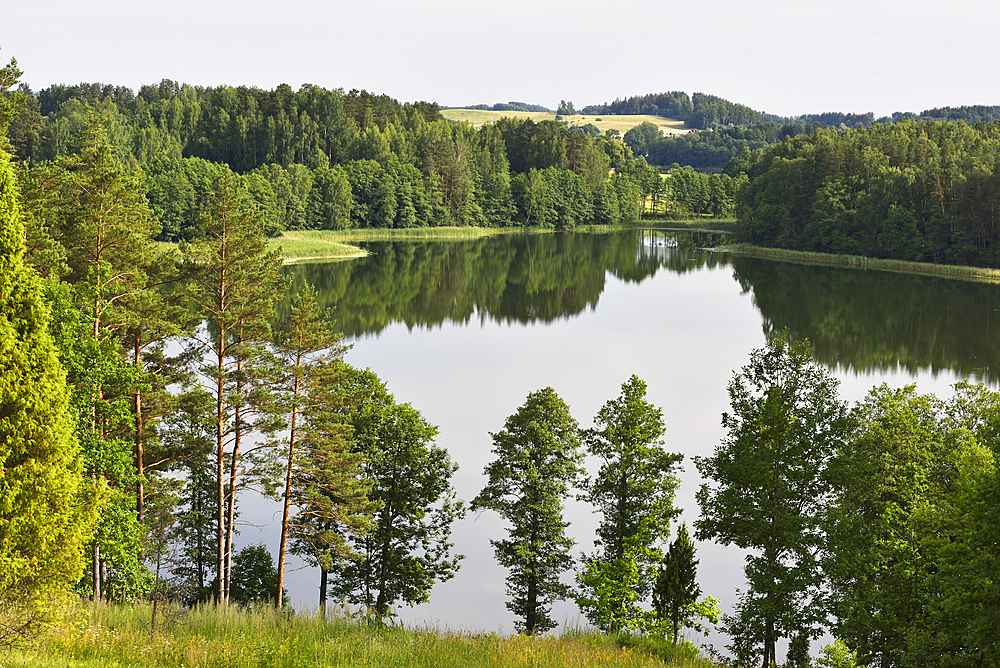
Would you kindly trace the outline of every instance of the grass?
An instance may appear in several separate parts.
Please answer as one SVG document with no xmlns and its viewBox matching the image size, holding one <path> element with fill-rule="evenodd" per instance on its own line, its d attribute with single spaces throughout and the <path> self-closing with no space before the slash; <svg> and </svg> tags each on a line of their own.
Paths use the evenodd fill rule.
<svg viewBox="0 0 1000 668">
<path fill-rule="evenodd" d="M 946 265 L 918 262 L 872 258 L 860 256 L 830 254 L 761 247 L 748 244 L 729 244 L 717 250 L 726 252 L 737 253 L 750 256 L 806 264 L 843 266 L 862 269 L 871 269 L 916 275 L 937 276 L 979 282 L 1000 283 L 1000 269 L 994 269 L 956 265 Z"/>
<path fill-rule="evenodd" d="M 3 668 L 239 668 L 331 668 L 336 667 L 461 668 L 650 668 L 670 665 L 708 668 L 714 665 L 702 658 L 670 664 L 640 649 L 623 648 L 607 637 L 597 633 L 570 632 L 558 637 L 507 637 L 496 634 L 452 633 L 429 629 L 378 628 L 340 617 L 327 622 L 310 615 L 277 616 L 270 608 L 253 610 L 204 608 L 185 611 L 175 610 L 164 618 L 156 633 L 150 633 L 148 605 L 118 606 L 105 604 L 80 606 L 72 611 L 65 622 L 38 641 L 33 649 L 14 650 L 0 656 Z"/>
<path fill-rule="evenodd" d="M 462 227 L 430 227 L 426 228 L 384 229 L 315 230 L 298 230 L 285 232 L 279 237 L 269 240 L 270 246 L 280 248 L 281 256 L 286 264 L 312 260 L 346 259 L 366 256 L 366 251 L 350 242 L 402 239 L 413 239 L 456 240 L 478 238 L 502 233 L 506 231 L 492 228 Z M 154 242 L 162 252 L 177 248 L 178 244 L 169 242 Z"/>
<path fill-rule="evenodd" d="M 736 225 L 736 219 L 724 218 L 688 218 L 680 219 L 658 218 L 640 220 L 639 227 L 644 229 L 671 230 L 695 232 L 711 232 L 734 233 Z"/>
<path fill-rule="evenodd" d="M 571 127 L 592 124 L 599 128 L 602 134 L 609 129 L 616 129 L 622 134 L 644 122 L 650 122 L 658 126 L 664 134 L 683 134 L 689 130 L 682 121 L 650 115 L 577 115 L 562 117 Z M 556 115 L 552 113 L 543 112 L 489 111 L 469 109 L 447 109 L 441 111 L 443 118 L 454 121 L 465 121 L 477 127 L 497 120 L 502 117 L 526 118 L 538 122 L 542 120 L 554 120 Z"/>
</svg>

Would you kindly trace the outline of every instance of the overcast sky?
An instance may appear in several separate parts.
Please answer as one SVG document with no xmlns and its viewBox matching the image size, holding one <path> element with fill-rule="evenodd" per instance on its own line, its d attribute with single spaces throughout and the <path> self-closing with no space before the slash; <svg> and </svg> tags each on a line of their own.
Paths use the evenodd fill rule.
<svg viewBox="0 0 1000 668">
<path fill-rule="evenodd" d="M 451 106 L 515 100 L 555 107 L 562 98 L 581 106 L 638 94 L 675 90 L 708 92 L 771 113 L 790 115 L 834 110 L 877 113 L 974 104 L 1000 105 L 995 69 L 1000 62 L 1000 3 L 984 0 L 844 0 L 838 3 L 809 0 L 620 0 L 611 3 L 588 0 L 365 0 L 170 0 L 0 0 L 0 59 L 15 57 L 34 91 L 54 83 L 105 82 L 136 87 L 166 78 L 197 85 L 252 85 L 269 89 L 280 83 L 366 89 L 405 101 L 428 100 Z"/>
</svg>

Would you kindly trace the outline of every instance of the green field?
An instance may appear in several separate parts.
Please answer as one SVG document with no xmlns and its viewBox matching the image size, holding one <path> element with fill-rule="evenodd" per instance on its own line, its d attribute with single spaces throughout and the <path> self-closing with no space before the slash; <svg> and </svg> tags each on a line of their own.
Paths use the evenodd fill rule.
<svg viewBox="0 0 1000 668">
<path fill-rule="evenodd" d="M 615 129 L 622 134 L 644 122 L 650 122 L 658 126 L 664 134 L 683 134 L 689 130 L 682 121 L 649 115 L 577 115 L 563 117 L 571 127 L 592 124 L 599 128 L 603 134 L 606 130 Z M 445 109 L 440 112 L 444 118 L 454 121 L 465 121 L 477 127 L 497 120 L 502 117 L 528 118 L 536 122 L 543 120 L 555 120 L 555 114 L 543 112 L 489 111 L 466 109 Z"/>
<path fill-rule="evenodd" d="M 8 650 L 0 654 L 0 666 L 7 668 L 315 668 L 390 666 L 394 668 L 663 668 L 670 665 L 712 668 L 712 663 L 700 659 L 669 663 L 645 650 L 624 648 L 600 633 L 569 631 L 560 636 L 534 638 L 522 636 L 508 637 L 492 633 L 458 633 L 429 629 L 404 629 L 397 627 L 380 627 L 341 617 L 324 621 L 311 614 L 276 615 L 272 609 L 213 608 L 160 610 L 156 629 L 150 628 L 150 606 L 143 604 L 124 606 L 103 604 L 77 607 L 62 624 L 40 638 L 33 649 Z"/>
</svg>

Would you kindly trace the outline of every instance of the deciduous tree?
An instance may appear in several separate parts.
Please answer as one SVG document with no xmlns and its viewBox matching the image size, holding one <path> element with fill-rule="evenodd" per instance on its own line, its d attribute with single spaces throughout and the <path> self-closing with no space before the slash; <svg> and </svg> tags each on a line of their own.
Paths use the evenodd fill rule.
<svg viewBox="0 0 1000 668">
<path fill-rule="evenodd" d="M 379 620 L 392 616 L 392 607 L 399 601 L 411 605 L 427 601 L 434 583 L 451 579 L 457 571 L 463 555 L 451 555 L 451 523 L 465 515 L 465 510 L 451 486 L 451 477 L 457 468 L 445 450 L 432 444 L 438 429 L 429 423 L 410 404 L 398 404 L 379 379 L 369 369 L 354 374 L 346 391 L 350 402 L 344 413 L 354 433 L 355 452 L 363 457 L 363 481 L 370 485 L 369 498 L 377 505 L 369 531 L 344 520 L 334 529 L 346 534 L 346 540 L 359 558 L 331 564 L 331 594 L 360 605 Z"/>
<path fill-rule="evenodd" d="M 755 655 L 764 668 L 775 662 L 777 639 L 791 637 L 801 630 L 813 632 L 821 614 L 815 600 L 819 583 L 819 555 L 824 539 L 820 522 L 831 491 L 824 476 L 828 461 L 847 435 L 851 424 L 846 406 L 837 396 L 837 380 L 813 361 L 809 342 L 789 343 L 785 333 L 771 337 L 765 347 L 751 352 L 750 361 L 728 384 L 732 413 L 723 413 L 722 422 L 727 434 L 712 456 L 695 459 L 699 472 L 708 480 L 696 495 L 702 513 L 696 524 L 698 537 L 750 550 L 745 571 L 749 587 L 726 622 L 738 660 L 748 665 Z"/>
<path fill-rule="evenodd" d="M 670 522 L 678 514 L 672 503 L 678 483 L 676 472 L 682 456 L 664 451 L 662 437 L 665 432 L 662 410 L 646 401 L 646 384 L 634 375 L 622 385 L 620 396 L 604 404 L 595 419 L 595 427 L 584 431 L 583 438 L 589 453 L 602 459 L 603 463 L 596 477 L 588 486 L 586 499 L 596 506 L 601 516 L 596 544 L 602 549 L 588 560 L 588 568 L 576 578 L 583 590 L 578 600 L 591 622 L 613 631 L 639 617 L 638 604 L 649 596 L 657 565 L 663 559 L 662 546 L 669 535 Z M 631 600 L 600 601 L 599 591 L 606 591 L 599 581 L 610 578 L 620 581 L 626 572 L 634 573 L 624 593 Z"/>
</svg>

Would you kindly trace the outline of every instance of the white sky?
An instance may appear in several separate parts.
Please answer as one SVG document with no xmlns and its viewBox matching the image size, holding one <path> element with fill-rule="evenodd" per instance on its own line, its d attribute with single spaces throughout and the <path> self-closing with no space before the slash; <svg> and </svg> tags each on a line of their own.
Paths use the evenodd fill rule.
<svg viewBox="0 0 1000 668">
<path fill-rule="evenodd" d="M 829 111 L 890 113 L 975 104 L 1000 104 L 993 68 L 1000 62 L 1000 3 L 983 0 L 842 0 L 836 3 L 813 0 L 499 0 L 478 2 L 449 0 L 170 0 L 0 0 L 0 59 L 15 57 L 34 91 L 55 83 L 104 82 L 134 88 L 166 78 L 198 85 L 251 85 L 269 89 L 281 83 L 364 89 L 406 101 L 427 100 L 450 106 L 517 100 L 555 108 L 560 99 L 572 100 L 578 107 L 639 94 L 676 90 L 708 92 L 767 112 L 788 115 Z"/>
</svg>

